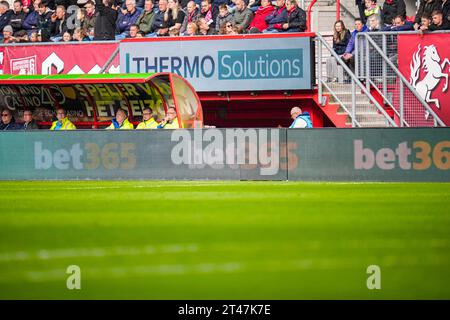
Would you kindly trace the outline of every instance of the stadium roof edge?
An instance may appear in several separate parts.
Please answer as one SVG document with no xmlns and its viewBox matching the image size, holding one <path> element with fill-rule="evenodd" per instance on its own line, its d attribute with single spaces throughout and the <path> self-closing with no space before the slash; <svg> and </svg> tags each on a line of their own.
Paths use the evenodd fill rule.
<svg viewBox="0 0 450 320">
<path fill-rule="evenodd" d="M 24 84 L 78 84 L 101 83 L 144 83 L 157 76 L 162 75 L 167 75 L 164 73 L 133 73 L 129 74 L 77 74 L 39 75 L 0 75 L 0 85 L 4 85 L 13 84 L 17 85 Z"/>
</svg>

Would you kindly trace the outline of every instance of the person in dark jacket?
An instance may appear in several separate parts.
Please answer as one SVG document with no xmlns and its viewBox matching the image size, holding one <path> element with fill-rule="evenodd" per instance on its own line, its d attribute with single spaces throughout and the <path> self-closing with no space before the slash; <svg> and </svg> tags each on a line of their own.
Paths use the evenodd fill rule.
<svg viewBox="0 0 450 320">
<path fill-rule="evenodd" d="M 428 31 L 437 31 L 450 30 L 450 22 L 446 18 L 444 21 L 442 11 L 436 10 L 432 12 L 432 24 L 428 27 Z"/>
<path fill-rule="evenodd" d="M 59 42 L 62 38 L 63 34 L 68 30 L 67 22 L 66 11 L 65 7 L 63 5 L 59 5 L 56 7 L 56 11 L 52 14 L 51 19 L 51 29 L 50 27 L 51 34 L 51 40 L 55 42 Z"/>
<path fill-rule="evenodd" d="M 337 20 L 334 25 L 333 36 L 333 50 L 339 55 L 340 55 L 344 54 L 349 41 L 351 37 L 350 31 L 347 29 L 343 21 L 341 20 Z"/>
<path fill-rule="evenodd" d="M 27 14 L 24 12 L 22 2 L 21 0 L 15 0 L 13 4 L 13 13 L 10 20 L 10 24 L 13 28 L 14 32 L 17 32 L 24 29 L 23 28 L 22 26 Z"/>
<path fill-rule="evenodd" d="M 165 15 L 168 10 L 168 4 L 167 0 L 160 0 L 158 4 L 159 11 L 155 13 L 155 14 L 152 25 L 152 31 L 154 32 L 153 36 L 167 36 L 168 34 L 168 25 L 164 18 Z"/>
<path fill-rule="evenodd" d="M 383 16 L 383 20 L 382 22 L 386 25 L 392 25 L 395 17 L 400 15 L 404 18 L 406 18 L 406 6 L 404 0 L 385 0 L 382 11 L 383 13 L 382 18 Z"/>
<path fill-rule="evenodd" d="M 41 0 L 35 0 L 33 3 L 33 10 L 30 10 L 30 11 L 24 20 L 22 26 L 24 30 L 26 30 L 29 35 L 34 31 L 37 32 L 38 27 L 39 23 L 39 5 L 41 2 Z"/>
<path fill-rule="evenodd" d="M 276 28 L 274 26 L 277 24 L 281 25 L 285 23 L 287 23 L 288 18 L 288 14 L 285 3 L 285 0 L 277 0 L 276 3 L 276 7 L 272 14 L 268 15 L 265 20 L 269 26 L 266 30 L 263 31 L 263 33 L 269 33 L 278 32 Z"/>
<path fill-rule="evenodd" d="M 94 40 L 114 40 L 115 38 L 116 21 L 117 15 L 117 11 L 111 8 L 114 0 L 95 0 L 96 6 L 96 10 L 98 11 L 98 15 L 95 22 L 94 33 Z"/>
<path fill-rule="evenodd" d="M 387 26 L 381 31 L 410 31 L 414 30 L 414 25 L 412 22 L 408 21 L 406 21 L 404 17 L 401 15 L 396 15 L 398 16 L 394 17 L 392 26 Z"/>
<path fill-rule="evenodd" d="M 212 5 L 211 0 L 202 0 L 200 10 L 199 17 L 203 17 L 207 20 L 206 21 L 209 26 L 209 30 L 215 31 L 217 17 L 219 13 L 219 9 L 218 4 Z"/>
<path fill-rule="evenodd" d="M 355 4 L 358 8 L 359 13 L 361 21 L 364 23 L 362 24 L 366 24 L 367 22 L 365 14 L 365 0 L 355 0 Z"/>
<path fill-rule="evenodd" d="M 39 128 L 36 121 L 33 118 L 33 114 L 31 110 L 26 109 L 25 111 L 24 109 L 23 115 L 24 123 L 22 129 L 25 130 L 32 130 L 39 129 Z"/>
<path fill-rule="evenodd" d="M 186 14 L 180 30 L 180 34 L 184 34 L 187 30 L 187 27 L 189 23 L 195 23 L 198 17 L 199 11 L 194 1 L 190 0 L 187 4 L 186 9 Z"/>
<path fill-rule="evenodd" d="M 116 40 L 121 40 L 128 37 L 129 33 L 130 27 L 135 24 L 140 16 L 142 9 L 136 7 L 136 0 L 126 0 L 126 9 L 119 10 L 118 18 L 116 24 L 116 30 L 118 34 L 115 36 Z"/>
<path fill-rule="evenodd" d="M 46 3 L 42 3 L 41 0 L 36 0 L 33 4 L 34 10 L 28 14 L 23 23 L 23 27 L 27 32 L 30 37 L 32 33 L 36 33 L 43 29 L 43 34 L 49 35 L 51 27 L 51 17 L 53 13 L 48 7 Z"/>
<path fill-rule="evenodd" d="M 75 5 L 77 5 L 78 0 L 54 0 L 54 4 L 56 8 L 57 6 L 61 5 L 64 6 L 65 10 L 66 9 L 70 6 Z"/>
<path fill-rule="evenodd" d="M 286 7 L 288 14 L 288 19 L 286 23 L 282 24 L 282 28 L 281 31 L 286 32 L 304 32 L 306 29 L 306 12 L 297 5 L 297 0 L 286 0 Z"/>
<path fill-rule="evenodd" d="M 441 10 L 442 2 L 441 0 L 421 0 L 420 3 L 419 7 L 416 13 L 414 23 L 414 29 L 417 30 L 419 29 L 421 21 L 421 16 L 426 15 L 431 16 L 432 12 L 436 10 Z"/>
<path fill-rule="evenodd" d="M 346 28 L 344 22 L 341 20 L 337 20 L 334 25 L 333 36 L 333 49 L 339 56 L 343 55 L 345 51 L 351 36 L 350 31 Z M 327 77 L 329 82 L 336 82 L 338 79 L 341 83 L 343 80 L 343 73 L 338 67 L 337 59 L 332 56 L 327 59 L 326 65 L 327 71 Z"/>
<path fill-rule="evenodd" d="M 10 25 L 10 21 L 12 14 L 13 16 L 13 12 L 9 7 L 9 3 L 6 1 L 1 1 L 0 4 L 0 33 L 3 32 L 3 28 L 7 25 Z"/>
<path fill-rule="evenodd" d="M 449 20 L 450 22 L 450 0 L 443 0 L 441 7 L 441 10 L 443 14 L 443 19 L 445 20 Z"/>
<path fill-rule="evenodd" d="M 0 131 L 11 130 L 18 130 L 23 129 L 21 125 L 16 123 L 14 118 L 10 109 L 6 108 L 4 108 L 1 114 Z"/>
<path fill-rule="evenodd" d="M 150 34 L 152 31 L 152 25 L 155 14 L 153 8 L 154 8 L 153 1 L 151 0 L 146 0 L 145 3 L 144 9 L 141 14 L 136 23 L 136 25 L 138 25 L 140 31 L 143 32 L 144 36 Z"/>
<path fill-rule="evenodd" d="M 86 14 L 84 22 L 82 26 L 84 28 L 88 30 L 88 34 L 93 37 L 94 35 L 95 21 L 97 17 L 98 13 L 95 8 L 95 5 L 93 1 L 89 0 L 85 5 L 84 7 L 86 10 Z"/>
</svg>

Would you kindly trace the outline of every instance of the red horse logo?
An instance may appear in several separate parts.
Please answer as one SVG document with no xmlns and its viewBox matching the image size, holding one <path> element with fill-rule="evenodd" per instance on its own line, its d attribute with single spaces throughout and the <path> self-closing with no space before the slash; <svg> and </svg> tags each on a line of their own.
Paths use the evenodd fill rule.
<svg viewBox="0 0 450 320">
<path fill-rule="evenodd" d="M 433 99 L 431 95 L 433 91 L 438 85 L 441 79 L 445 77 L 445 85 L 442 92 L 446 92 L 448 88 L 448 71 L 445 73 L 443 72 L 446 64 L 450 64 L 448 57 L 441 63 L 441 58 L 438 53 L 436 47 L 433 45 L 425 46 L 422 61 L 420 58 L 421 47 L 419 43 L 418 50 L 413 54 L 413 59 L 410 65 L 411 75 L 410 83 L 416 90 L 421 97 L 428 103 L 433 102 L 438 109 L 440 109 L 440 104 L 439 99 Z M 420 75 L 420 69 L 423 67 L 426 74 L 424 78 L 419 81 Z M 425 118 L 428 119 L 429 113 L 427 110 L 425 113 Z"/>
</svg>

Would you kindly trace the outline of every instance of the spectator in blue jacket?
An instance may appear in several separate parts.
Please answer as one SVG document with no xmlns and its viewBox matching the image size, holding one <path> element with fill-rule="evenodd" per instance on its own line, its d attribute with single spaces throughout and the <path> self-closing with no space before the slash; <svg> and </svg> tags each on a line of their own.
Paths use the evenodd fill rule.
<svg viewBox="0 0 450 320">
<path fill-rule="evenodd" d="M 286 8 L 285 1 L 286 0 L 277 0 L 276 3 L 276 7 L 272 14 L 268 15 L 265 20 L 269 27 L 265 30 L 263 30 L 263 33 L 274 33 L 278 32 L 278 30 L 282 29 L 282 25 L 288 22 L 288 12 Z"/>
<path fill-rule="evenodd" d="M 23 29 L 27 31 L 29 35 L 34 31 L 37 31 L 39 24 L 39 11 L 38 11 L 41 0 L 36 0 L 33 2 L 33 6 L 34 10 L 29 12 L 24 21 L 22 25 Z"/>
<path fill-rule="evenodd" d="M 115 36 L 116 40 L 121 40 L 128 37 L 129 33 L 130 27 L 136 23 L 141 13 L 142 9 L 136 7 L 136 0 L 126 0 L 125 5 L 126 3 L 126 9 L 122 9 L 120 10 L 116 25 L 118 34 Z"/>
<path fill-rule="evenodd" d="M 23 27 L 27 32 L 30 37 L 33 32 L 38 32 L 43 29 L 45 34 L 50 35 L 51 28 L 52 24 L 51 18 L 54 13 L 48 7 L 46 3 L 44 3 L 40 0 L 35 0 L 34 6 L 35 10 L 29 13 L 25 20 L 24 19 Z"/>
<path fill-rule="evenodd" d="M 404 17 L 402 15 L 398 15 L 393 19 L 393 23 L 392 26 L 388 26 L 382 31 L 410 31 L 414 30 L 414 25 L 412 22 L 408 21 L 406 21 Z"/>
<path fill-rule="evenodd" d="M 344 62 L 348 65 L 351 70 L 354 70 L 354 55 L 356 36 L 359 32 L 368 32 L 368 27 L 364 24 L 363 23 L 361 19 L 357 18 L 356 20 L 355 18 L 355 29 L 351 34 L 351 36 L 349 42 L 345 51 L 341 58 L 342 58 Z"/>
<path fill-rule="evenodd" d="M 351 35 L 350 39 L 343 56 L 344 59 L 349 59 L 354 53 L 355 46 L 356 36 L 359 32 L 368 32 L 368 27 L 364 24 L 363 23 L 361 19 L 357 18 L 356 20 L 355 18 L 355 29 L 351 34 Z"/>
</svg>

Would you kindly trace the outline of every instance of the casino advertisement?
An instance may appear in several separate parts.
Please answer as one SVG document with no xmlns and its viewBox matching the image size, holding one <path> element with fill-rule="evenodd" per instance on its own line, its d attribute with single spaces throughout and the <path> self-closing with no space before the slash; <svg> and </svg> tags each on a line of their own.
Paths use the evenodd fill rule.
<svg viewBox="0 0 450 320">
<path fill-rule="evenodd" d="M 120 107 L 127 110 L 131 117 L 139 118 L 144 107 L 149 106 L 156 112 L 163 112 L 161 95 L 170 92 L 170 87 L 158 84 L 158 88 L 150 83 L 138 83 L 136 84 L 89 84 L 57 85 L 0 85 L 0 108 L 6 107 L 12 111 L 17 121 L 21 121 L 23 109 L 29 109 L 33 111 L 35 119 L 40 123 L 48 123 L 55 120 L 55 107 L 61 107 L 65 108 L 70 119 L 75 122 L 90 123 L 97 121 L 109 121 L 114 115 L 115 110 Z M 157 114 L 157 117 L 162 117 L 162 114 Z M 169 104 L 174 103 L 170 99 Z"/>
</svg>

